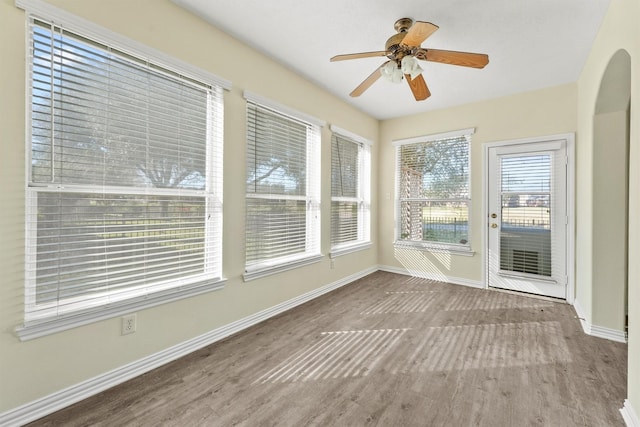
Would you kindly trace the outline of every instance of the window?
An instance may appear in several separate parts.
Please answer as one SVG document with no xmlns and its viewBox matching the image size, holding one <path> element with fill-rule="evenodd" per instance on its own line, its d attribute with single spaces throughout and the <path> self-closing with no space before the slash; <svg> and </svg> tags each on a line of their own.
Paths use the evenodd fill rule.
<svg viewBox="0 0 640 427">
<path fill-rule="evenodd" d="M 474 129 L 395 142 L 397 153 L 397 182 L 398 230 L 397 243 L 406 245 L 439 249 L 470 251 L 469 236 L 469 205 L 470 201 L 469 166 L 470 139 Z"/>
<path fill-rule="evenodd" d="M 290 112 L 272 102 L 263 100 L 255 95 L 244 93 L 247 100 L 247 168 L 246 193 L 246 231 L 245 240 L 246 264 L 245 281 L 250 279 L 320 260 L 320 213 L 319 209 L 320 195 L 320 126 L 301 116 Z"/>
<path fill-rule="evenodd" d="M 333 135 L 331 141 L 331 163 L 332 167 L 331 182 L 332 197 L 331 206 L 331 254 L 334 256 L 370 246 L 370 176 L 371 170 L 370 151 L 370 142 L 351 134 L 336 127 L 332 126 Z"/>
<path fill-rule="evenodd" d="M 73 317 L 74 321 L 87 323 L 88 319 L 105 317 L 105 312 L 116 315 L 136 303 L 145 306 L 221 287 L 222 87 L 186 77 L 158 64 L 61 28 L 38 20 L 32 20 L 30 28 L 30 137 L 27 144 L 30 168 L 27 182 L 26 290 L 25 329 L 30 325 Z"/>
</svg>

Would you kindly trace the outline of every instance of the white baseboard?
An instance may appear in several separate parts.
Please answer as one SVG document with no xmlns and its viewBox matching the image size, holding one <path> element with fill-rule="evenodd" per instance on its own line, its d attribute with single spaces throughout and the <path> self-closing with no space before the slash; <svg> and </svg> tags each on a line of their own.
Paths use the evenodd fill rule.
<svg viewBox="0 0 640 427">
<path fill-rule="evenodd" d="M 378 267 L 372 267 L 349 276 L 244 318 L 226 325 L 194 338 L 123 366 L 21 406 L 0 414 L 0 426 L 20 426 L 43 417 L 77 402 L 122 383 L 220 340 L 279 314 L 377 271 Z"/>
<path fill-rule="evenodd" d="M 624 331 L 617 330 L 591 324 L 591 334 L 592 336 L 606 339 L 617 342 L 623 343 L 627 343 L 627 337 Z"/>
<path fill-rule="evenodd" d="M 581 323 L 583 330 L 586 334 L 591 335 L 591 325 L 587 318 L 583 308 L 582 307 L 577 298 L 574 301 L 573 306 L 577 316 Z"/>
<path fill-rule="evenodd" d="M 393 266 L 379 265 L 379 270 L 394 273 L 413 276 L 427 279 L 437 281 L 450 283 L 460 285 L 476 288 L 485 288 L 483 281 L 478 281 L 448 276 L 441 274 L 433 274 L 428 272 L 417 270 L 395 267 Z"/>
<path fill-rule="evenodd" d="M 627 341 L 627 337 L 624 331 L 617 330 L 592 324 L 588 318 L 587 318 L 584 310 L 577 299 L 575 298 L 573 306 L 580 321 L 584 332 L 589 335 L 617 342 L 626 343 Z"/>
<path fill-rule="evenodd" d="M 619 409 L 625 422 L 627 427 L 640 427 L 640 419 L 628 400 L 625 400 L 623 408 Z"/>
</svg>

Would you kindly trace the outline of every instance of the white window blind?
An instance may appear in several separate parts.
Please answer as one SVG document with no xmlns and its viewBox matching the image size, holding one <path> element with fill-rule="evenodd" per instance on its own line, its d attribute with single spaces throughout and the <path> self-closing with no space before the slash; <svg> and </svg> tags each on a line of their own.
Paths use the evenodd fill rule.
<svg viewBox="0 0 640 427">
<path fill-rule="evenodd" d="M 504 271 L 524 273 L 548 276 L 552 276 L 552 252 L 556 251 L 552 246 L 552 201 L 552 155 L 547 153 L 519 155 L 501 158 L 501 213 L 500 254 L 500 269 Z"/>
<path fill-rule="evenodd" d="M 370 145 L 353 139 L 334 132 L 332 138 L 331 163 L 332 167 L 331 184 L 332 197 L 331 210 L 331 242 L 332 252 L 355 245 L 366 243 L 370 241 L 370 175 L 371 171 L 370 162 Z"/>
<path fill-rule="evenodd" d="M 454 135 L 446 135 L 434 138 L 414 139 L 409 142 L 397 144 L 397 188 L 399 228 L 398 242 L 410 244 L 434 244 L 446 247 L 469 247 L 469 167 L 470 133 Z"/>
<path fill-rule="evenodd" d="M 187 77 L 153 63 L 44 22 L 33 20 L 31 24 L 30 75 L 31 98 L 29 154 L 30 164 L 27 192 L 27 218 L 26 303 L 25 324 L 90 312 L 138 300 L 147 301 L 193 289 L 212 289 L 221 279 L 222 124 L 223 120 L 222 89 Z"/>
<path fill-rule="evenodd" d="M 252 278 L 252 272 L 263 272 L 292 264 L 309 257 L 320 256 L 319 228 L 320 224 L 319 199 L 320 127 L 248 100 L 247 105 L 247 170 L 246 193 L 246 270 L 245 279 Z"/>
</svg>

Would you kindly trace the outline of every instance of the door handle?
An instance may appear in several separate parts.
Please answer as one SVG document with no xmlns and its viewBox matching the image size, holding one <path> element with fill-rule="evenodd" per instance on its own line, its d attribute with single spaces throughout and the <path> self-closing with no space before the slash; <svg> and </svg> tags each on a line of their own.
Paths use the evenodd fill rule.
<svg viewBox="0 0 640 427">
<path fill-rule="evenodd" d="M 491 228 L 496 228 L 499 226 L 495 223 L 492 223 L 491 226 Z"/>
<path fill-rule="evenodd" d="M 491 216 L 491 218 L 495 218 L 493 219 L 497 218 L 497 214 L 496 213 L 492 213 Z"/>
</svg>

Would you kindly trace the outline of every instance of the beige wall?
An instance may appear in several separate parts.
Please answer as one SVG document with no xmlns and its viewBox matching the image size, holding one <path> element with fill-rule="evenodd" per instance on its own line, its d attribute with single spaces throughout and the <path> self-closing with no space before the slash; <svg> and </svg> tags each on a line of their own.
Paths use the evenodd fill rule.
<svg viewBox="0 0 640 427">
<path fill-rule="evenodd" d="M 225 289 L 138 312 L 138 331 L 133 335 L 119 336 L 120 318 L 115 318 L 21 343 L 12 331 L 22 321 L 24 236 L 25 68 L 25 13 L 14 6 L 13 0 L 0 0 L 1 77 L 0 120 L 2 150 L 0 158 L 2 220 L 0 224 L 0 270 L 2 274 L 0 290 L 0 413 L 142 358 L 264 309 L 375 266 L 377 261 L 377 247 L 336 258 L 333 270 L 327 257 L 320 263 L 245 283 L 241 280 L 244 264 L 244 247 L 245 107 L 242 91 L 246 89 L 375 141 L 378 137 L 378 122 L 348 105 L 288 70 L 196 18 L 167 0 L 50 1 L 59 7 L 144 44 L 230 80 L 234 86 L 225 96 L 224 243 L 224 274 L 228 279 Z M 327 255 L 329 248 L 330 150 L 330 132 L 326 127 L 322 134 L 322 252 Z M 246 64 L 243 70 L 233 69 L 237 60 Z M 221 54 L 233 52 L 234 62 Z M 377 175 L 374 170 L 372 186 L 376 187 Z M 378 162 L 374 147 L 372 163 Z M 371 222 L 378 222 L 374 211 Z M 371 237 L 376 241 L 375 228 Z"/>
<path fill-rule="evenodd" d="M 593 165 L 593 219 L 594 223 L 593 234 L 593 254 L 595 262 L 591 263 L 593 282 L 593 300 L 598 302 L 594 305 L 592 324 L 624 333 L 625 309 L 625 291 L 627 280 L 627 178 L 628 174 L 627 161 L 628 133 L 627 111 L 594 115 L 594 158 L 598 160 Z"/>
<path fill-rule="evenodd" d="M 637 24 L 640 13 L 640 3 L 636 0 L 616 0 L 612 2 L 578 81 L 578 145 L 576 190 L 577 204 L 577 237 L 576 248 L 577 298 L 583 308 L 589 322 L 606 317 L 606 309 L 600 305 L 598 284 L 593 276 L 592 263 L 601 262 L 596 258 L 594 230 L 607 226 L 594 215 L 594 166 L 599 160 L 596 156 L 594 128 L 594 117 L 601 83 L 609 62 L 618 50 L 623 49 L 631 56 L 631 110 L 629 116 L 630 130 L 629 179 L 629 267 L 628 273 L 629 293 L 628 298 L 630 305 L 629 312 L 628 365 L 628 398 L 636 412 L 640 414 L 640 312 L 637 305 L 640 300 L 640 257 L 640 226 L 640 28 Z"/>
<path fill-rule="evenodd" d="M 483 213 L 482 192 L 484 168 L 483 163 L 483 143 L 574 132 L 576 127 L 576 84 L 568 84 L 560 86 L 423 114 L 384 121 L 381 125 L 380 134 L 379 219 L 379 264 L 396 268 L 406 268 L 426 276 L 455 278 L 474 282 L 482 281 L 482 259 L 484 250 L 482 241 Z M 470 238 L 472 249 L 476 254 L 472 257 L 459 255 L 433 254 L 406 249 L 398 250 L 394 248 L 394 230 L 392 226 L 395 222 L 394 195 L 395 152 L 391 142 L 395 140 L 462 129 L 475 128 L 475 133 L 472 137 L 471 158 L 471 189 Z"/>
</svg>

